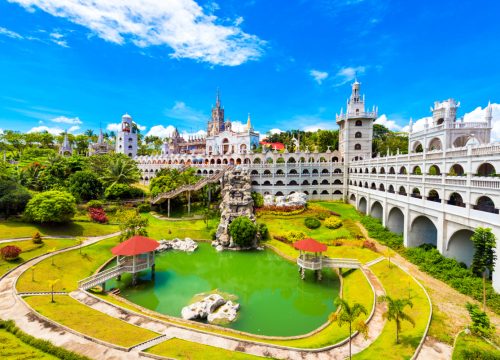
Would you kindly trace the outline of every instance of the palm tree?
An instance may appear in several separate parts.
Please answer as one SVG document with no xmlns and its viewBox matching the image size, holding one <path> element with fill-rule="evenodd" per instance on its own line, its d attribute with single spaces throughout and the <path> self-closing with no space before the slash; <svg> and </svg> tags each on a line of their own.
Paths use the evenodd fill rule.
<svg viewBox="0 0 500 360">
<path fill-rule="evenodd" d="M 367 314 L 366 308 L 362 305 L 358 303 L 351 304 L 352 306 L 345 300 L 341 298 L 337 298 L 335 301 L 335 305 L 341 309 L 332 315 L 331 320 L 336 321 L 340 327 L 344 324 L 348 323 L 349 327 L 349 359 L 351 359 L 351 340 L 352 331 L 354 321 L 362 314 Z M 363 334 L 367 338 L 367 327 L 364 321 L 361 320 L 355 323 L 353 328 Z"/>
<path fill-rule="evenodd" d="M 404 308 L 407 306 L 413 307 L 413 302 L 409 299 L 394 299 L 389 296 L 385 295 L 378 298 L 379 302 L 387 302 L 388 306 L 387 310 L 383 315 L 388 321 L 394 320 L 396 323 L 396 343 L 399 343 L 399 333 L 401 330 L 401 322 L 406 321 L 410 323 L 415 327 L 415 322 L 408 314 L 404 312 Z"/>
<path fill-rule="evenodd" d="M 108 167 L 103 177 L 103 180 L 106 185 L 109 186 L 116 184 L 131 184 L 138 181 L 140 176 L 139 171 L 135 162 L 127 157 L 121 156 L 117 156 L 110 159 Z"/>
<path fill-rule="evenodd" d="M 90 138 L 92 138 L 94 135 L 94 131 L 91 129 L 89 129 L 85 131 L 84 134 Z"/>
<path fill-rule="evenodd" d="M 54 303 L 54 286 L 61 280 L 57 279 L 53 279 L 55 280 L 50 280 L 48 281 L 50 290 L 51 290 L 51 302 Z"/>
</svg>

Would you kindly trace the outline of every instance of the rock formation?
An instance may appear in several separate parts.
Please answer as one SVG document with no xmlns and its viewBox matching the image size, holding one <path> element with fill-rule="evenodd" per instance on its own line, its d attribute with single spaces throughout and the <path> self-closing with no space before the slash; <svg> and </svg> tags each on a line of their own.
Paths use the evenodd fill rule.
<svg viewBox="0 0 500 360">
<path fill-rule="evenodd" d="M 221 296 L 217 294 L 212 294 L 199 301 L 194 303 L 183 308 L 181 312 L 182 318 L 188 320 L 201 320 L 206 319 L 210 323 L 222 324 L 234 321 L 237 317 L 237 312 L 239 309 L 240 305 L 231 301 L 227 301 Z"/>
<path fill-rule="evenodd" d="M 216 235 L 216 240 L 211 243 L 219 251 L 228 248 L 238 248 L 229 234 L 229 225 L 235 218 L 243 216 L 248 217 L 252 222 L 256 222 L 255 216 L 253 210 L 253 200 L 251 194 L 251 182 L 250 177 L 247 171 L 237 167 L 230 171 L 226 172 L 223 179 L 223 186 L 221 192 L 222 201 L 220 205 L 221 215 L 220 223 Z M 258 239 L 256 237 L 253 247 L 257 246 Z"/>
<path fill-rule="evenodd" d="M 307 197 L 305 193 L 298 192 L 285 196 L 264 195 L 264 206 L 268 206 L 272 205 L 281 207 L 290 206 L 305 206 L 307 201 Z"/>
<path fill-rule="evenodd" d="M 190 238 L 185 238 L 185 240 L 180 239 L 176 238 L 172 240 L 159 240 L 160 245 L 156 251 L 161 252 L 172 249 L 173 250 L 178 250 L 188 252 L 193 252 L 197 249 L 198 245 L 195 241 Z"/>
</svg>

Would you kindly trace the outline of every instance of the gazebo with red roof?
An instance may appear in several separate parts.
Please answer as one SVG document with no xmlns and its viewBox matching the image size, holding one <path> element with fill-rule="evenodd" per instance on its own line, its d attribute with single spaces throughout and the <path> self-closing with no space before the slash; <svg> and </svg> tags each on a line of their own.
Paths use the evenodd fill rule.
<svg viewBox="0 0 500 360">
<path fill-rule="evenodd" d="M 161 245 L 157 241 L 144 236 L 136 235 L 111 249 L 111 252 L 116 255 L 117 263 L 117 267 L 121 268 L 122 270 L 118 276 L 118 280 L 123 272 L 127 272 L 133 275 L 132 285 L 137 284 L 137 273 L 146 269 L 151 268 L 153 278 L 154 278 L 155 268 L 155 250 Z"/>
<path fill-rule="evenodd" d="M 299 266 L 299 271 L 301 274 L 301 278 L 304 279 L 305 275 L 305 270 L 307 269 L 316 271 L 318 280 L 321 280 L 321 271 L 323 267 L 322 261 L 323 259 L 322 253 L 327 250 L 327 245 L 319 242 L 311 238 L 307 238 L 302 240 L 296 241 L 293 245 L 295 249 L 299 250 L 299 256 L 297 259 L 297 263 Z"/>
</svg>

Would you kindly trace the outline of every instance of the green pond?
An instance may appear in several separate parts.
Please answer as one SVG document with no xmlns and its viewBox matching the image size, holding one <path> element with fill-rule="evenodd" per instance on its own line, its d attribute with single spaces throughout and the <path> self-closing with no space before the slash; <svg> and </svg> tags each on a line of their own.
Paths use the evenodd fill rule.
<svg viewBox="0 0 500 360">
<path fill-rule="evenodd" d="M 339 279 L 332 270 L 323 270 L 323 280 L 315 281 L 313 272 L 308 272 L 305 280 L 301 280 L 296 265 L 282 258 L 270 250 L 246 252 L 225 251 L 218 254 L 208 243 L 199 243 L 199 248 L 193 253 L 170 251 L 157 255 L 155 280 L 151 282 L 151 273 L 147 271 L 140 274 L 139 282 L 136 287 L 130 286 L 131 276 L 123 276 L 121 281 L 112 280 L 107 283 L 106 288 L 119 287 L 123 297 L 146 308 L 168 315 L 180 317 L 182 308 L 190 303 L 195 295 L 216 290 L 234 295 L 241 306 L 237 320 L 227 326 L 234 329 L 251 333 L 272 336 L 290 336 L 304 334 L 316 329 L 327 321 L 329 314 L 335 310 L 333 302 L 339 292 Z"/>
</svg>

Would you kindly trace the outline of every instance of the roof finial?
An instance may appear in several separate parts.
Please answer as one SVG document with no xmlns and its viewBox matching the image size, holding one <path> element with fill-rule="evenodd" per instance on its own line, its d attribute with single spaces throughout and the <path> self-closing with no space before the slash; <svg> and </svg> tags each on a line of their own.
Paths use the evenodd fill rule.
<svg viewBox="0 0 500 360">
<path fill-rule="evenodd" d="M 216 100 L 216 107 L 220 107 L 220 91 L 219 87 L 217 87 Z"/>
<path fill-rule="evenodd" d="M 250 113 L 248 113 L 247 124 L 247 130 L 250 131 L 251 129 L 251 120 Z"/>
</svg>

